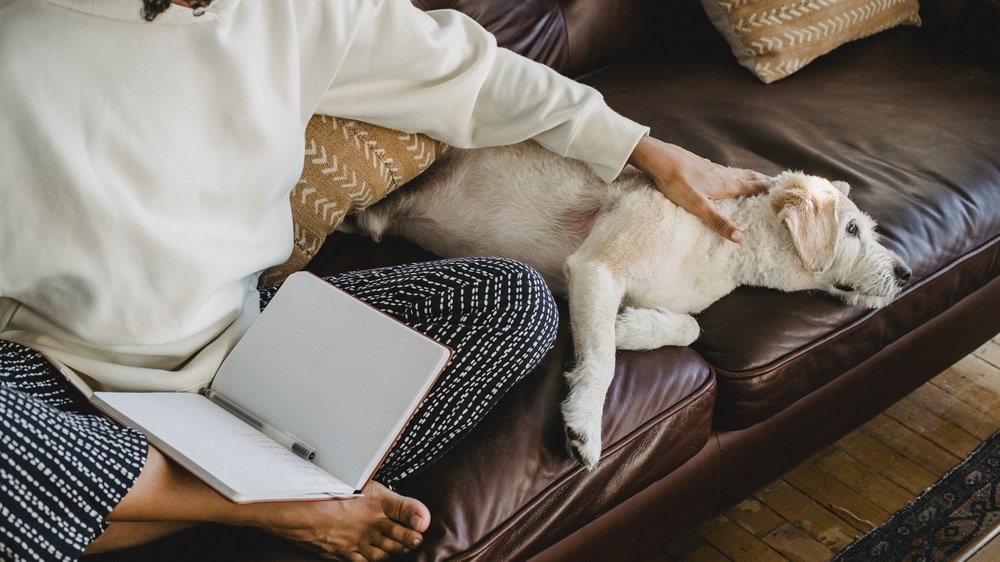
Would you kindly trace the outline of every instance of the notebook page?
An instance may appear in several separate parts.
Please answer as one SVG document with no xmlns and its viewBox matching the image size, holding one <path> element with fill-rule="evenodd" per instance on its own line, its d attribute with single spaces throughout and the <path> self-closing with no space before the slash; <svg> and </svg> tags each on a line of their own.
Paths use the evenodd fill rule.
<svg viewBox="0 0 1000 562">
<path fill-rule="evenodd" d="M 355 488 L 337 480 L 319 467 L 301 458 L 201 395 L 188 393 L 150 393 L 96 392 L 93 403 L 119 420 L 142 430 L 152 442 L 177 461 L 234 501 L 258 501 L 270 499 L 286 499 L 298 496 L 351 496 Z"/>
</svg>

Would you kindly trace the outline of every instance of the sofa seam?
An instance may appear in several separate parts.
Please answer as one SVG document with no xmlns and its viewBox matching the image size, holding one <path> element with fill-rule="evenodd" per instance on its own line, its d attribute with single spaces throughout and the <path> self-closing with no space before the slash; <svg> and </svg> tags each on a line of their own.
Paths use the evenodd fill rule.
<svg viewBox="0 0 1000 562">
<path fill-rule="evenodd" d="M 724 470 L 725 457 L 718 432 L 713 430 L 712 433 L 712 438 L 715 442 L 718 455 L 718 461 L 716 469 L 716 479 L 710 514 L 706 520 L 716 517 L 718 515 L 717 511 L 721 494 L 721 489 Z"/>
</svg>

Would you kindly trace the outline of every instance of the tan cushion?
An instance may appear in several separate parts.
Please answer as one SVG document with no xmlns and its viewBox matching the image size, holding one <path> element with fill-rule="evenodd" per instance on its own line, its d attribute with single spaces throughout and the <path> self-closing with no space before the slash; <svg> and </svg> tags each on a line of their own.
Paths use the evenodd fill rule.
<svg viewBox="0 0 1000 562">
<path fill-rule="evenodd" d="M 360 211 L 375 203 L 426 169 L 447 149 L 447 145 L 420 134 L 409 134 L 361 122 L 316 115 L 308 123 L 305 138 L 305 155 L 302 176 L 290 195 L 294 233 L 294 246 L 290 258 L 283 264 L 268 269 L 261 275 L 260 284 L 264 286 L 276 284 L 292 273 L 303 268 L 319 250 L 328 234 L 332 233 L 347 215 Z"/>
<path fill-rule="evenodd" d="M 918 0 L 800 0 L 788 2 L 779 0 L 701 0 L 709 17 L 728 42 L 739 62 L 765 83 L 770 83 L 790 75 L 818 57 L 845 43 L 903 24 L 920 25 Z"/>
</svg>

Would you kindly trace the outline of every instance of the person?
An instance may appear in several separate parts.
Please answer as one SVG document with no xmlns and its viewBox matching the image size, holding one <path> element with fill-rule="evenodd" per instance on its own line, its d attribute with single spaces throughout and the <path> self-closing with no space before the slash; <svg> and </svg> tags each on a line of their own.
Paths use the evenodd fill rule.
<svg viewBox="0 0 1000 562">
<path fill-rule="evenodd" d="M 738 244 L 742 232 L 714 210 L 710 200 L 758 192 L 767 180 L 757 172 L 727 168 L 648 136 L 648 129 L 613 112 L 596 91 L 497 46 L 493 37 L 468 18 L 454 11 L 420 12 L 404 0 L 302 2 L 139 0 L 0 0 L 0 337 L 0 452 L 7 467 L 0 471 L 0 557 L 9 560 L 61 560 L 138 545 L 205 521 L 254 526 L 346 560 L 378 560 L 418 547 L 432 516 L 421 502 L 390 490 L 448 452 L 514 383 L 533 369 L 551 345 L 557 316 L 551 296 L 536 273 L 513 261 L 489 259 L 452 260 L 345 274 L 327 280 L 455 348 L 456 358 L 431 392 L 361 499 L 236 505 L 160 454 L 140 433 L 114 424 L 87 406 L 90 389 L 196 391 L 206 384 L 224 357 L 275 290 L 257 287 L 258 272 L 287 258 L 293 241 L 288 196 L 301 171 L 304 126 L 313 113 L 336 115 L 430 136 L 459 147 L 507 144 L 531 138 L 554 152 L 584 161 L 608 182 L 629 162 L 648 173 L 663 193 Z"/>
</svg>

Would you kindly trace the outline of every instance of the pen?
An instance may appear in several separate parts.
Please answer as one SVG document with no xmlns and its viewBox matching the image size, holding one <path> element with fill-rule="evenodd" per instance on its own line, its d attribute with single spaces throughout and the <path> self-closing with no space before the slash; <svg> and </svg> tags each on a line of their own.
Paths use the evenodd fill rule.
<svg viewBox="0 0 1000 562">
<path fill-rule="evenodd" d="M 207 398 L 278 443 L 306 460 L 312 460 L 315 456 L 315 449 L 301 441 L 288 431 L 282 430 L 264 422 L 212 389 L 207 388 L 202 392 Z"/>
</svg>

